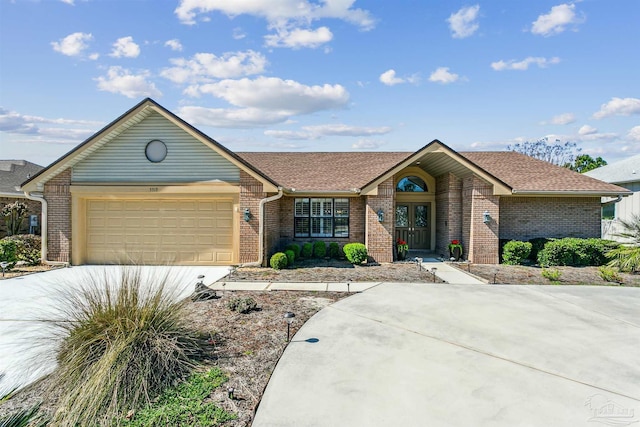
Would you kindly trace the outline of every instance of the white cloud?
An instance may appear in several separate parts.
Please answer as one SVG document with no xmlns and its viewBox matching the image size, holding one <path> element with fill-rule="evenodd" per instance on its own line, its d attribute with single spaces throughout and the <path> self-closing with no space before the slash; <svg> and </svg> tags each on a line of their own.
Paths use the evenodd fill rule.
<svg viewBox="0 0 640 427">
<path fill-rule="evenodd" d="M 629 130 L 628 135 L 627 133 L 627 138 L 633 141 L 640 142 L 640 126 L 635 126 Z"/>
<path fill-rule="evenodd" d="M 352 145 L 352 149 L 368 150 L 372 150 L 377 149 L 384 145 L 385 143 L 384 141 L 369 139 L 359 139 L 358 141 L 353 144 Z"/>
<path fill-rule="evenodd" d="M 91 60 L 97 60 L 100 56 L 100 54 L 98 53 L 93 53 L 88 56 L 88 58 Z"/>
<path fill-rule="evenodd" d="M 313 134 L 309 132 L 300 131 L 284 130 L 266 130 L 264 133 L 265 135 L 273 137 L 273 138 L 289 140 L 302 140 L 315 139 Z"/>
<path fill-rule="evenodd" d="M 260 53 L 250 50 L 242 52 L 228 52 L 220 56 L 210 53 L 197 53 L 191 59 L 179 58 L 170 60 L 174 67 L 163 69 L 160 74 L 164 77 L 176 83 L 191 83 L 204 82 L 208 81 L 212 78 L 229 78 L 238 77 L 262 73 L 267 63 L 266 58 Z"/>
<path fill-rule="evenodd" d="M 578 133 L 580 135 L 586 135 L 597 134 L 598 131 L 597 128 L 595 128 L 589 125 L 584 125 L 579 128 Z"/>
<path fill-rule="evenodd" d="M 61 39 L 57 42 L 50 42 L 54 50 L 68 56 L 79 56 L 88 48 L 88 44 L 93 38 L 92 33 L 75 32 Z"/>
<path fill-rule="evenodd" d="M 130 71 L 119 66 L 113 66 L 108 69 L 107 76 L 102 76 L 95 79 L 98 83 L 98 90 L 120 94 L 129 98 L 152 97 L 157 97 L 163 95 L 155 86 L 155 84 L 147 80 L 150 74 L 148 71 L 144 70 L 138 74 L 132 74 Z"/>
<path fill-rule="evenodd" d="M 479 25 L 477 19 L 479 14 L 480 6 L 475 4 L 474 6 L 464 7 L 459 10 L 455 13 L 451 14 L 447 21 L 452 32 L 452 37 L 457 38 L 465 38 L 470 36 L 479 29 Z"/>
<path fill-rule="evenodd" d="M 318 111 L 344 107 L 349 99 L 349 94 L 343 86 L 326 84 L 322 85 L 307 86 L 295 81 L 271 77 L 259 77 L 255 79 L 223 80 L 215 83 L 205 84 L 188 88 L 189 94 L 209 94 L 221 98 L 238 107 L 255 108 L 271 111 L 283 111 L 290 115 L 301 114 L 306 114 Z"/>
<path fill-rule="evenodd" d="M 557 125 L 564 125 L 568 124 L 573 123 L 576 121 L 576 116 L 572 113 L 563 113 L 553 117 L 549 122 L 550 124 Z M 547 122 L 543 122 L 540 124 L 547 124 Z"/>
<path fill-rule="evenodd" d="M 630 116 L 628 115 L 640 114 L 640 99 L 636 98 L 623 98 L 613 97 L 608 103 L 602 104 L 600 110 L 593 114 L 593 118 L 600 119 L 615 115 Z"/>
<path fill-rule="evenodd" d="M 363 30 L 371 30 L 375 25 L 375 20 L 367 10 L 351 8 L 356 0 L 325 0 L 319 3 L 302 0 L 272 0 L 268 1 L 242 0 L 229 1 L 225 0 L 181 0 L 174 12 L 182 23 L 192 25 L 196 23 L 196 19 L 200 15 L 212 12 L 219 12 L 231 17 L 246 14 L 261 17 L 267 20 L 271 28 L 286 28 L 296 24 L 308 24 L 315 20 L 326 18 L 340 19 L 358 26 Z"/>
<path fill-rule="evenodd" d="M 73 5 L 74 5 L 74 0 L 59 0 L 62 2 L 66 4 Z"/>
<path fill-rule="evenodd" d="M 541 15 L 532 23 L 531 32 L 534 34 L 545 36 L 549 36 L 561 33 L 565 30 L 567 25 L 574 24 L 579 24 L 585 20 L 575 15 L 575 4 L 566 3 L 551 7 L 550 13 Z"/>
<path fill-rule="evenodd" d="M 183 50 L 183 46 L 182 45 L 178 39 L 170 39 L 172 40 L 167 40 L 164 45 L 170 48 L 174 51 L 181 51 Z"/>
<path fill-rule="evenodd" d="M 140 55 L 140 46 L 133 41 L 133 37 L 128 36 L 120 38 L 113 44 L 113 48 L 110 56 L 118 58 L 122 57 L 134 58 Z"/>
<path fill-rule="evenodd" d="M 392 129 L 388 126 L 378 127 L 364 127 L 341 124 L 326 124 L 324 125 L 312 125 L 302 127 L 302 131 L 278 130 L 268 130 L 263 133 L 278 139 L 297 140 L 307 140 L 318 139 L 327 136 L 344 136 L 355 137 L 381 135 L 389 133 Z"/>
<path fill-rule="evenodd" d="M 35 135 L 45 137 L 53 137 L 65 140 L 77 141 L 85 139 L 94 133 L 94 129 L 102 124 L 101 122 L 58 118 L 52 119 L 38 116 L 26 115 L 4 109 L 0 107 L 0 132 L 28 135 Z M 53 125 L 54 127 L 41 128 L 39 124 L 44 124 Z M 66 126 L 83 126 L 88 129 L 71 128 Z"/>
<path fill-rule="evenodd" d="M 449 67 L 440 67 L 430 74 L 429 81 L 443 84 L 447 84 L 455 82 L 460 79 L 459 75 L 454 73 L 449 72 Z"/>
<path fill-rule="evenodd" d="M 284 29 L 279 29 L 276 34 L 265 36 L 265 42 L 267 46 L 274 47 L 284 47 L 296 49 L 301 48 L 316 48 L 332 40 L 333 35 L 329 28 L 323 26 L 315 30 L 297 29 L 290 30 Z"/>
<path fill-rule="evenodd" d="M 239 27 L 237 27 L 233 29 L 232 37 L 236 40 L 240 40 L 245 38 L 246 37 L 246 33 Z"/>
<path fill-rule="evenodd" d="M 288 112 L 278 111 L 271 111 L 255 108 L 229 109 L 209 108 L 194 106 L 183 106 L 178 111 L 178 115 L 189 123 L 196 125 L 233 128 L 251 128 L 258 127 L 285 122 L 289 116 Z"/>
<path fill-rule="evenodd" d="M 527 70 L 530 65 L 534 64 L 541 68 L 545 68 L 550 65 L 557 64 L 560 62 L 560 58 L 556 57 L 553 57 L 549 59 L 542 57 L 528 57 L 523 60 L 519 61 L 514 60 L 510 60 L 506 61 L 502 60 L 495 62 L 491 63 L 491 67 L 496 71 L 511 70 Z"/>
<path fill-rule="evenodd" d="M 417 74 L 407 77 L 397 77 L 395 69 L 390 69 L 383 73 L 379 76 L 379 80 L 386 85 L 391 86 L 404 83 L 416 83 L 419 81 L 419 77 Z"/>
</svg>

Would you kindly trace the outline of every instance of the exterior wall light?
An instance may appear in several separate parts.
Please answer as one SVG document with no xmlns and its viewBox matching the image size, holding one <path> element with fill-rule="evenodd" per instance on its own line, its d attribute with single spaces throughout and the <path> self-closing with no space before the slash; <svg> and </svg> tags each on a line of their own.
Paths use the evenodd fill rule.
<svg viewBox="0 0 640 427">
<path fill-rule="evenodd" d="M 384 212 L 381 207 L 377 212 L 378 220 L 380 223 L 384 222 Z"/>
<path fill-rule="evenodd" d="M 249 222 L 252 216 L 249 208 L 245 208 L 243 214 L 244 221 Z"/>
<path fill-rule="evenodd" d="M 483 214 L 483 221 L 486 225 L 487 224 L 491 221 L 491 217 L 489 211 L 487 210 L 485 210 Z"/>
</svg>

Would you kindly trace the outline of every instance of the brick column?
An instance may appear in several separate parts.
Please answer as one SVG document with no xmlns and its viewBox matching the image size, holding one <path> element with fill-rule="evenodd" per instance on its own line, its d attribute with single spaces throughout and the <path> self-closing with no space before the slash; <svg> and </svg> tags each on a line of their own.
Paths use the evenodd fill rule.
<svg viewBox="0 0 640 427">
<path fill-rule="evenodd" d="M 395 223 L 394 192 L 393 178 L 390 178 L 378 185 L 378 196 L 366 196 L 365 216 L 366 226 L 365 244 L 368 250 L 369 257 L 378 262 L 393 262 L 394 227 Z M 384 222 L 379 222 L 377 213 L 379 209 L 383 210 L 385 214 Z"/>
<path fill-rule="evenodd" d="M 463 221 L 462 198 L 462 180 L 450 173 L 436 177 L 436 254 L 448 257 L 449 253 L 448 244 L 453 240 L 462 240 Z"/>
<path fill-rule="evenodd" d="M 66 262 L 70 262 L 72 229 L 71 224 L 71 195 L 70 191 L 71 179 L 71 169 L 67 169 L 46 183 L 44 187 L 44 197 L 47 202 L 48 212 L 47 217 L 48 225 L 47 236 L 48 240 L 47 247 L 47 259 L 53 261 Z"/>
<path fill-rule="evenodd" d="M 463 180 L 463 241 L 465 256 L 472 262 L 480 264 L 499 264 L 499 221 L 500 207 L 499 196 L 494 196 L 492 185 L 474 175 Z M 490 222 L 485 224 L 483 220 L 484 211 L 488 211 L 491 218 Z"/>
<path fill-rule="evenodd" d="M 239 263 L 257 262 L 259 251 L 258 247 L 259 235 L 259 201 L 267 196 L 263 191 L 263 187 L 261 183 L 241 169 L 240 174 L 240 193 L 239 202 L 240 232 Z M 247 207 L 250 211 L 252 216 L 249 222 L 244 220 L 244 211 Z"/>
</svg>

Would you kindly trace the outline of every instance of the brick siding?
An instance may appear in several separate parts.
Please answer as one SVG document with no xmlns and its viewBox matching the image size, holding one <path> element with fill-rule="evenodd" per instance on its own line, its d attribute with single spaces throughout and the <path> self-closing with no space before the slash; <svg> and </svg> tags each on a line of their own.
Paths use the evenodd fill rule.
<svg viewBox="0 0 640 427">
<path fill-rule="evenodd" d="M 41 203 L 33 200 L 27 199 L 23 197 L 0 197 L 0 209 L 9 204 L 14 203 L 17 201 L 27 205 L 27 213 L 21 224 L 19 232 L 21 234 L 25 234 L 29 233 L 30 229 L 29 223 L 30 215 L 38 215 L 38 226 L 35 230 L 35 234 L 40 234 L 41 220 Z M 0 221 L 0 238 L 7 236 L 7 226 L 3 217 Z"/>
<path fill-rule="evenodd" d="M 462 241 L 462 223 L 463 219 L 462 204 L 462 180 L 450 173 L 436 177 L 436 246 L 435 251 L 437 255 L 442 255 L 446 257 L 449 255 L 448 244 L 453 240 L 458 240 Z"/>
<path fill-rule="evenodd" d="M 262 184 L 250 175 L 242 170 L 240 172 L 240 192 L 239 203 L 240 215 L 239 262 L 242 263 L 256 262 L 258 260 L 259 222 L 259 204 L 261 199 L 267 197 L 267 194 L 263 192 L 263 188 Z M 251 214 L 251 218 L 248 222 L 244 220 L 244 211 L 248 208 Z"/>
<path fill-rule="evenodd" d="M 71 238 L 71 195 L 70 191 L 71 179 L 71 169 L 67 169 L 46 183 L 44 189 L 44 197 L 47 202 L 48 210 L 48 225 L 47 259 L 53 261 L 66 262 L 70 262 L 71 247 L 72 243 Z"/>
<path fill-rule="evenodd" d="M 465 179 L 463 183 L 463 203 L 467 203 L 470 207 L 465 210 L 465 217 L 470 228 L 468 242 L 466 251 L 468 260 L 478 264 L 497 264 L 499 260 L 500 201 L 498 196 L 493 195 L 493 186 L 480 178 L 474 176 Z M 490 220 L 487 224 L 483 222 L 485 211 L 489 212 Z"/>
<path fill-rule="evenodd" d="M 600 237 L 601 231 L 601 210 L 600 197 L 502 197 L 500 203 L 500 239 L 527 240 L 540 237 L 578 237 L 583 238 Z"/>
<path fill-rule="evenodd" d="M 394 182 L 392 177 L 378 185 L 378 196 L 366 196 L 366 234 L 365 243 L 367 247 L 369 256 L 375 262 L 393 262 L 393 254 L 395 219 Z M 385 214 L 384 222 L 379 222 L 377 213 L 380 208 Z"/>
</svg>

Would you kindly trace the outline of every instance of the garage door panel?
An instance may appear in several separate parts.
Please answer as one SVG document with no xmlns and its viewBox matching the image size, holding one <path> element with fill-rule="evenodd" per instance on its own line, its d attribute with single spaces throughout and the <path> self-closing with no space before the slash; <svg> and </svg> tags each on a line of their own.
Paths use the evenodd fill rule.
<svg viewBox="0 0 640 427">
<path fill-rule="evenodd" d="M 234 247 L 233 201 L 229 199 L 215 200 L 167 199 L 159 200 L 86 200 L 86 258 L 88 263 L 191 264 L 229 264 L 235 262 Z"/>
</svg>

